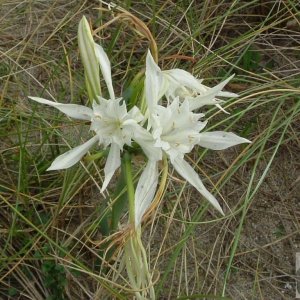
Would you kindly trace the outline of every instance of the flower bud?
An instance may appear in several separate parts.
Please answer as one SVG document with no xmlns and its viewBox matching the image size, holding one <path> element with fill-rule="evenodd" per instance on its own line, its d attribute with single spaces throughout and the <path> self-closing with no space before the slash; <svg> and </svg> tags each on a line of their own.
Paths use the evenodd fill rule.
<svg viewBox="0 0 300 300">
<path fill-rule="evenodd" d="M 79 49 L 85 73 L 85 80 L 89 98 L 91 102 L 96 101 L 101 94 L 100 80 L 99 71 L 99 63 L 96 57 L 95 53 L 95 49 L 94 42 L 91 32 L 90 27 L 85 16 L 83 16 L 79 24 L 78 33 L 78 39 Z"/>
</svg>

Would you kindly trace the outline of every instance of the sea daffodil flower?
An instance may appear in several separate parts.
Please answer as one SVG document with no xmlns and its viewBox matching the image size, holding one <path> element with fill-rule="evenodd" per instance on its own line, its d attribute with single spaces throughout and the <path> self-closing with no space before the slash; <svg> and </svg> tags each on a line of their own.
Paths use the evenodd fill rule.
<svg viewBox="0 0 300 300">
<path fill-rule="evenodd" d="M 103 145 L 105 147 L 110 146 L 108 157 L 104 169 L 105 177 L 101 191 L 103 192 L 107 186 L 117 168 L 119 168 L 121 163 L 120 158 L 120 154 L 125 144 L 130 146 L 133 139 L 137 142 L 151 160 L 157 160 L 161 159 L 161 151 L 153 146 L 153 139 L 150 133 L 139 124 L 144 118 L 137 107 L 134 107 L 128 112 L 125 104 L 121 98 L 115 99 L 112 83 L 110 62 L 106 54 L 100 45 L 95 44 L 95 54 L 99 62 L 102 73 L 108 88 L 109 94 L 111 99 L 107 100 L 98 96 L 98 103 L 93 102 L 92 108 L 80 105 L 59 103 L 36 97 L 28 97 L 37 102 L 51 106 L 56 108 L 71 118 L 90 121 L 92 126 L 90 128 L 96 135 L 83 144 L 74 148 L 59 156 L 54 160 L 48 170 L 56 170 L 69 168 L 78 162 L 89 150 L 96 143 Z"/>
<path fill-rule="evenodd" d="M 242 143 L 249 143 L 250 141 L 240 137 L 233 133 L 220 131 L 200 133 L 207 123 L 199 120 L 204 114 L 196 114 L 191 111 L 201 107 L 207 104 L 213 104 L 218 105 L 222 101 L 216 99 L 217 96 L 230 97 L 236 97 L 236 94 L 221 91 L 232 77 L 229 78 L 213 88 L 209 88 L 201 84 L 201 82 L 189 73 L 181 69 L 177 69 L 162 71 L 154 61 L 149 50 L 148 52 L 146 62 L 145 97 L 148 108 L 148 129 L 152 134 L 155 141 L 155 146 L 165 153 L 169 158 L 176 171 L 200 192 L 217 210 L 223 214 L 223 211 L 215 197 L 206 189 L 198 175 L 195 171 L 184 159 L 184 154 L 188 153 L 193 149 L 195 145 L 199 145 L 209 149 L 220 150 Z M 157 159 L 151 159 L 147 164 L 141 176 L 136 189 L 135 196 L 135 224 L 139 224 L 144 213 L 150 205 L 155 193 L 158 181 L 158 175 Z M 160 101 L 163 96 L 167 98 L 169 104 L 166 108 L 160 105 Z"/>
<path fill-rule="evenodd" d="M 250 141 L 231 132 L 226 132 L 218 131 L 201 133 L 207 123 L 199 120 L 205 115 L 197 114 L 190 111 L 190 104 L 187 99 L 181 104 L 177 96 L 168 107 L 158 106 L 156 112 L 153 116 L 153 121 L 152 128 L 153 136 L 156 142 L 155 145 L 163 150 L 168 156 L 172 165 L 178 173 L 201 193 L 217 210 L 223 214 L 223 212 L 216 198 L 206 189 L 197 173 L 184 159 L 184 154 L 191 152 L 195 145 L 199 145 L 206 148 L 216 150 L 220 150 L 243 143 L 250 143 Z"/>
<path fill-rule="evenodd" d="M 124 102 L 122 102 L 122 98 L 106 100 L 101 98 L 100 104 L 94 103 L 92 109 L 88 107 L 74 104 L 64 104 L 51 101 L 37 97 L 28 97 L 37 102 L 55 107 L 70 117 L 77 119 L 91 121 L 91 129 L 96 135 L 83 144 L 74 148 L 59 156 L 54 160 L 48 170 L 56 170 L 69 168 L 78 162 L 89 150 L 96 143 L 105 147 L 110 146 L 108 157 L 104 168 L 105 178 L 101 191 L 104 191 L 113 175 L 116 169 L 120 167 L 120 152 L 125 144 L 130 146 L 133 139 L 143 148 L 145 153 L 152 152 L 151 157 L 160 152 L 151 145 L 151 134 L 138 124 L 144 117 L 139 111 L 137 107 L 133 107 L 128 113 Z"/>
<path fill-rule="evenodd" d="M 152 120 L 152 134 L 155 141 L 155 146 L 161 149 L 169 158 L 171 163 L 177 172 L 187 181 L 199 191 L 201 195 L 205 197 L 219 212 L 223 214 L 223 210 L 214 196 L 206 189 L 197 173 L 184 159 L 185 154 L 191 152 L 195 145 L 199 145 L 206 148 L 216 150 L 220 150 L 243 143 L 250 143 L 250 141 L 231 132 L 218 131 L 201 133 L 207 123 L 199 120 L 205 115 L 191 112 L 190 107 L 190 103 L 187 99 L 181 104 L 177 96 L 170 105 L 166 107 L 159 105 L 156 106 L 155 111 L 151 116 Z M 155 162 L 147 171 L 147 176 L 154 185 L 156 181 L 157 172 L 155 168 Z M 140 184 L 150 191 L 153 189 L 146 185 L 147 180 L 140 179 Z M 142 195 L 141 188 L 138 196 Z"/>
<path fill-rule="evenodd" d="M 222 90 L 228 82 L 232 79 L 234 75 L 228 78 L 214 87 L 210 88 L 202 84 L 202 80 L 197 79 L 187 71 L 177 68 L 169 70 L 161 70 L 154 60 L 149 50 L 146 59 L 146 84 L 147 104 L 150 112 L 164 95 L 170 104 L 177 96 L 182 103 L 185 100 L 189 100 L 190 110 L 194 110 L 206 105 L 215 105 L 224 111 L 219 104 L 225 102 L 216 97 L 237 97 L 238 95 L 234 93 L 223 91 Z"/>
</svg>

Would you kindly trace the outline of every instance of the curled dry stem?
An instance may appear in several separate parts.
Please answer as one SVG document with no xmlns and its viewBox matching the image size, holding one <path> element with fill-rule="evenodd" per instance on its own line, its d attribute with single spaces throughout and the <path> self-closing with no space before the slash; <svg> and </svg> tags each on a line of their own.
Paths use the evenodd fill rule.
<svg viewBox="0 0 300 300">
<path fill-rule="evenodd" d="M 103 25 L 94 30 L 93 33 L 95 35 L 103 29 L 107 27 L 113 23 L 119 20 L 125 23 L 126 24 L 131 24 L 131 28 L 141 36 L 147 39 L 150 43 L 150 47 L 152 55 L 156 63 L 158 62 L 158 50 L 156 42 L 151 32 L 145 23 L 140 19 L 124 9 L 117 8 L 122 12 L 117 15 L 114 18 Z"/>
<path fill-rule="evenodd" d="M 164 154 L 163 161 L 162 174 L 160 182 L 159 187 L 153 200 L 151 205 L 147 211 L 144 215 L 143 220 L 144 221 L 150 218 L 150 217 L 153 213 L 159 204 L 164 194 L 166 188 L 168 173 L 168 161 L 166 156 Z"/>
</svg>

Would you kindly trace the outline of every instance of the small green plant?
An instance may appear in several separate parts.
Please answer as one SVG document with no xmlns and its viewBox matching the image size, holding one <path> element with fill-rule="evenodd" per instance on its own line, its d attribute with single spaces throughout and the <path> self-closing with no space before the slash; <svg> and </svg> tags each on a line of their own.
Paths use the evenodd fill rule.
<svg viewBox="0 0 300 300">
<path fill-rule="evenodd" d="M 67 283 L 66 275 L 64 267 L 53 260 L 46 260 L 42 262 L 41 268 L 43 276 L 44 282 L 45 287 L 47 287 L 49 291 L 49 295 L 46 300 L 63 300 L 65 299 L 64 294 L 64 290 Z"/>
<path fill-rule="evenodd" d="M 261 61 L 261 56 L 258 50 L 254 49 L 252 48 L 254 47 L 249 47 L 244 53 L 242 56 L 241 65 L 244 70 L 251 71 L 258 71 L 260 66 L 259 65 Z"/>
</svg>

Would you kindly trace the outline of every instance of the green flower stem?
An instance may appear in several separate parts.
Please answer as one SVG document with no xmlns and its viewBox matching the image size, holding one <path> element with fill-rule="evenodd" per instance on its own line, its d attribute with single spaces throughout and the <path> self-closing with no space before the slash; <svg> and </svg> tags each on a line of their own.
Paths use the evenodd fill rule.
<svg viewBox="0 0 300 300">
<path fill-rule="evenodd" d="M 122 159 L 122 172 L 124 175 L 126 180 L 128 201 L 129 209 L 129 223 L 132 227 L 133 230 L 125 244 L 125 260 L 126 268 L 129 280 L 135 294 L 136 299 L 141 300 L 149 299 L 154 300 L 155 296 L 154 290 L 152 282 L 152 277 L 149 271 L 146 252 L 142 243 L 141 238 L 141 226 L 135 227 L 135 192 L 132 174 L 131 159 L 131 154 L 128 152 L 126 150 Z"/>
<path fill-rule="evenodd" d="M 125 152 L 123 159 L 125 174 L 127 189 L 128 200 L 129 210 L 129 222 L 134 228 L 135 224 L 135 192 L 132 174 L 131 161 L 131 155 L 127 152 Z"/>
</svg>

